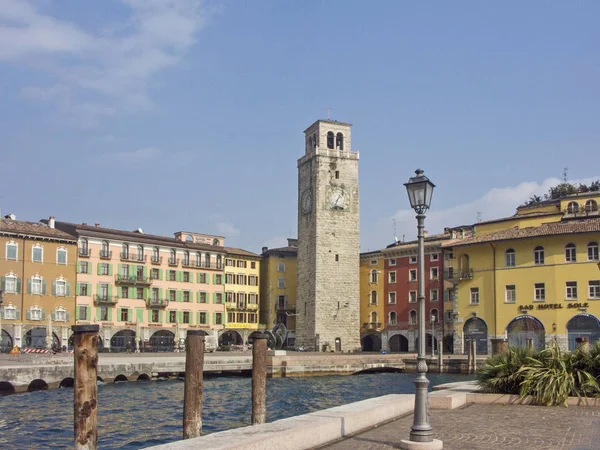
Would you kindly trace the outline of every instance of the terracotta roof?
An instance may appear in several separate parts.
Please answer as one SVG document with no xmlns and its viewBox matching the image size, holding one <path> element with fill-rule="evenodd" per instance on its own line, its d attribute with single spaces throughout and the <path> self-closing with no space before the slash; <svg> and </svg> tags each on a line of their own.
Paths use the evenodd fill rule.
<svg viewBox="0 0 600 450">
<path fill-rule="evenodd" d="M 361 252 L 360 254 L 360 258 L 368 258 L 376 256 L 383 256 L 381 250 L 374 250 L 376 251 Z"/>
<path fill-rule="evenodd" d="M 285 246 L 287 247 L 273 248 L 269 249 L 262 253 L 261 256 L 267 256 L 273 253 L 288 253 L 297 254 L 298 248 L 293 246 Z"/>
<path fill-rule="evenodd" d="M 257 258 L 260 258 L 260 255 L 252 252 L 237 248 L 226 247 L 222 247 L 227 253 L 228 254 L 241 256 L 245 256 Z"/>
<path fill-rule="evenodd" d="M 489 242 L 529 238 L 543 236 L 549 236 L 569 234 L 576 234 L 600 232 L 600 218 L 587 218 L 589 219 L 570 220 L 548 223 L 536 227 L 516 228 L 512 228 L 480 236 L 476 236 L 459 240 L 452 246 L 461 246 Z"/>
<path fill-rule="evenodd" d="M 115 239 L 153 245 L 160 245 L 198 250 L 205 250 L 217 252 L 225 252 L 225 248 L 220 246 L 215 246 L 207 244 L 201 244 L 184 241 L 174 238 L 130 231 L 121 230 L 73 223 L 68 222 L 56 221 L 56 227 L 73 236 L 97 237 L 103 239 Z M 43 220 L 40 222 L 47 222 L 47 220 Z"/>
<path fill-rule="evenodd" d="M 525 218 L 538 217 L 542 217 L 554 215 L 562 215 L 561 211 L 557 210 L 552 212 L 535 212 L 529 213 L 515 214 L 511 216 L 474 223 L 475 226 L 484 224 L 488 224 L 493 223 L 505 221 L 516 220 Z"/>
<path fill-rule="evenodd" d="M 51 228 L 45 224 L 18 220 L 4 219 L 0 219 L 0 234 L 14 234 L 27 235 L 66 240 L 73 242 L 77 241 L 73 236 L 55 228 Z"/>
</svg>

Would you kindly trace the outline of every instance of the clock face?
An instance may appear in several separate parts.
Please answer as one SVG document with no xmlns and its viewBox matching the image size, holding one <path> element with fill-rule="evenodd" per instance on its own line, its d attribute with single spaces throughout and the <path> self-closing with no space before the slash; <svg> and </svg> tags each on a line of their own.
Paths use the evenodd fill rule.
<svg viewBox="0 0 600 450">
<path fill-rule="evenodd" d="M 310 212 L 312 208 L 312 193 L 310 189 L 308 189 L 302 194 L 301 201 L 302 213 L 306 214 Z"/>
<path fill-rule="evenodd" d="M 329 198 L 329 207 L 334 210 L 342 210 L 346 209 L 348 201 L 346 192 L 341 188 L 332 188 Z"/>
</svg>

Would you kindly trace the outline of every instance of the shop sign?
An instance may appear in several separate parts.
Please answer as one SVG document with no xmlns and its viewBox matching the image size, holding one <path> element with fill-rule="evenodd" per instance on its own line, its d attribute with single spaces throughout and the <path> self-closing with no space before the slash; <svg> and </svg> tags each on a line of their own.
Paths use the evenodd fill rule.
<svg viewBox="0 0 600 450">
<path fill-rule="evenodd" d="M 115 324 L 112 322 L 101 322 L 102 326 L 111 326 Z"/>
<path fill-rule="evenodd" d="M 539 303 L 535 305 L 531 304 L 532 305 L 522 305 L 517 308 L 520 310 L 531 310 L 536 309 L 536 310 L 559 309 L 564 309 L 563 303 Z M 586 303 L 567 303 L 566 306 L 567 309 L 581 308 L 585 308 L 589 307 L 589 303 L 585 302 Z"/>
<path fill-rule="evenodd" d="M 156 327 L 161 328 L 162 326 L 162 324 L 158 323 L 151 323 L 147 325 L 150 327 Z"/>
</svg>

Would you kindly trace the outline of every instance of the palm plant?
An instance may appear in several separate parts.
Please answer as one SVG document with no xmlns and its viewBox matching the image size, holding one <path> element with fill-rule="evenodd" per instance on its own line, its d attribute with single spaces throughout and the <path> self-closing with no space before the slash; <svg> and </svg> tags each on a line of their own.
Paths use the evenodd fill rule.
<svg viewBox="0 0 600 450">
<path fill-rule="evenodd" d="M 534 350 L 521 347 L 509 347 L 508 351 L 502 354 L 492 356 L 487 359 L 484 364 L 477 372 L 477 380 L 480 386 L 485 392 L 494 393 L 519 394 L 521 390 L 521 384 L 524 378 L 523 374 L 519 373 L 519 369 L 527 363 L 528 358 L 538 356 Z"/>
</svg>

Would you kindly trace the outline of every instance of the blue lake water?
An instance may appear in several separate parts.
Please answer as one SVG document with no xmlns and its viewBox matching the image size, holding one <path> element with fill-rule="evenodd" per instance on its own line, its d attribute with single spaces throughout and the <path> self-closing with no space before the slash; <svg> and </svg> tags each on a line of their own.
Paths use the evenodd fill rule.
<svg viewBox="0 0 600 450">
<path fill-rule="evenodd" d="M 99 449 L 136 449 L 182 439 L 183 382 L 177 380 L 135 382 L 100 385 L 98 393 L 99 415 L 98 419 Z M 302 378 L 267 379 L 267 422 L 387 394 L 414 393 L 414 373 L 396 374 L 391 373 L 333 376 Z M 13 449 L 73 448 L 73 389 L 66 388 L 0 397 L 0 448 L 4 450 Z M 204 379 L 203 434 L 249 425 L 251 410 L 251 378 L 239 377 L 218 377 Z M 464 374 L 428 374 L 431 385 L 474 378 Z"/>
</svg>

